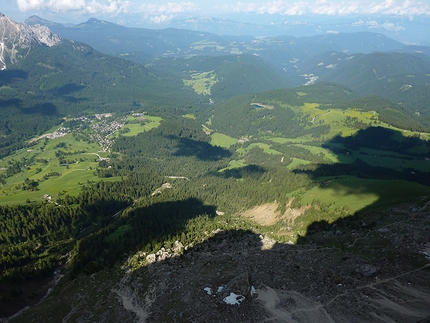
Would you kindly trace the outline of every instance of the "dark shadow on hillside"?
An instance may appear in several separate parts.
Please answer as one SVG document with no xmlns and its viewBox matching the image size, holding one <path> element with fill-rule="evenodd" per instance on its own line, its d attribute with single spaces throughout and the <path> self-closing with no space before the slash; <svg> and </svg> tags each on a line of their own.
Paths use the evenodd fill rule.
<svg viewBox="0 0 430 323">
<path fill-rule="evenodd" d="M 51 92 L 55 95 L 62 96 L 71 94 L 75 92 L 77 92 L 85 88 L 85 86 L 74 84 L 76 83 L 69 83 L 60 87 L 52 89 Z"/>
<path fill-rule="evenodd" d="M 307 174 L 314 180 L 324 176 L 331 176 L 352 175 L 360 178 L 379 179 L 401 179 L 419 183 L 425 185 L 430 185 L 430 173 L 408 167 L 406 162 L 400 169 L 385 166 L 382 162 L 380 166 L 373 166 L 366 162 L 379 157 L 360 150 L 362 148 L 367 148 L 377 150 L 382 152 L 381 157 L 387 157 L 404 162 L 416 160 L 427 160 L 430 155 L 430 142 L 423 140 L 418 137 L 403 137 L 402 132 L 381 127 L 371 127 L 357 131 L 355 135 L 347 137 L 337 136 L 325 143 L 321 146 L 335 153 L 340 162 L 333 164 L 320 164 L 317 166 L 310 166 L 295 170 L 293 172 Z M 355 153 L 360 156 L 352 160 L 352 155 Z"/>
<path fill-rule="evenodd" d="M 87 273 L 91 273 L 101 269 L 106 266 L 112 265 L 123 258 L 125 254 L 143 249 L 154 249 L 160 241 L 167 240 L 171 237 L 185 231 L 185 228 L 188 221 L 201 215 L 206 215 L 213 218 L 216 214 L 216 206 L 205 205 L 199 200 L 195 198 L 189 198 L 184 200 L 161 202 L 146 206 L 139 207 L 127 212 L 99 231 L 81 240 L 77 248 L 78 253 L 73 262 L 72 274 L 75 275 L 81 272 Z"/>
<path fill-rule="evenodd" d="M 54 104 L 50 103 L 45 103 L 37 105 L 27 108 L 20 108 L 20 111 L 24 114 L 39 114 L 45 116 L 54 116 L 58 114 L 57 108 Z"/>
<path fill-rule="evenodd" d="M 88 98 L 78 98 L 71 96 L 63 96 L 62 98 L 65 102 L 72 103 L 76 103 L 90 101 Z"/>
<path fill-rule="evenodd" d="M 0 86 L 6 85 L 14 82 L 20 79 L 25 79 L 28 77 L 28 73 L 22 70 L 4 70 L 0 71 Z"/>
<path fill-rule="evenodd" d="M 176 141 L 175 147 L 176 151 L 172 154 L 175 156 L 184 156 L 188 157 L 190 156 L 194 156 L 199 159 L 205 161 L 217 161 L 225 158 L 229 158 L 232 154 L 232 152 L 228 150 L 218 146 L 211 146 L 208 142 L 195 140 L 194 139 L 184 138 L 172 135 L 168 135 L 168 139 Z"/>
<path fill-rule="evenodd" d="M 351 252 L 337 252 L 330 248 L 319 248 L 314 245 L 310 246 L 283 244 L 248 230 L 218 230 L 211 237 L 185 251 L 182 256 L 174 256 L 168 252 L 157 252 L 147 257 L 152 259 L 150 264 L 135 271 L 126 286 L 132 289 L 139 286 L 140 299 L 145 305 L 144 298 L 146 293 L 156 290 L 156 296 L 151 303 L 147 302 L 145 307 L 154 322 L 165 322 L 168 313 L 168 321 L 175 322 L 290 322 L 292 317 L 294 322 L 332 322 L 336 321 L 355 322 L 377 322 L 380 316 L 402 321 L 414 321 L 414 315 L 424 318 L 430 315 L 430 295 L 429 272 L 423 270 L 414 275 L 408 275 L 408 280 L 399 282 L 395 279 L 387 279 L 386 284 L 380 285 L 367 293 L 364 286 L 373 282 L 377 275 L 380 279 L 397 277 L 414 267 L 409 264 L 403 265 L 399 258 L 387 269 L 382 269 L 386 264 L 386 260 L 377 257 L 371 258 Z M 406 305 L 398 296 L 402 295 L 402 289 L 395 286 L 406 286 L 423 292 L 419 295 L 411 295 Z M 239 300 L 240 305 L 228 305 L 227 300 Z M 150 273 L 151 285 L 144 278 Z M 376 302 L 383 297 L 387 303 Z M 393 310 L 393 304 L 398 304 L 398 308 Z M 403 312 L 402 306 L 411 310 Z"/>
<path fill-rule="evenodd" d="M 74 97 L 75 92 L 78 92 L 86 88 L 84 87 L 86 86 L 76 84 L 74 83 L 69 83 L 60 87 L 52 89 L 50 91 L 55 97 L 59 97 L 63 99 L 65 102 L 74 103 L 82 102 L 84 101 L 88 101 L 88 99 L 86 98 L 78 98 Z"/>
<path fill-rule="evenodd" d="M 430 143 L 417 137 L 408 138 L 403 136 L 402 132 L 380 127 L 370 127 L 359 131 L 353 136 L 345 137 L 337 136 L 322 146 L 332 151 L 339 159 L 340 163 L 328 164 L 308 165 L 293 171 L 298 174 L 307 174 L 322 189 L 328 187 L 338 193 L 338 199 L 356 194 L 357 198 L 368 194 L 377 195 L 377 200 L 370 205 L 365 206 L 354 214 L 337 220 L 331 223 L 325 220 L 313 222 L 307 228 L 306 233 L 298 238 L 298 244 L 312 243 L 317 241 L 329 245 L 341 245 L 350 243 L 351 236 L 340 238 L 339 236 L 346 232 L 350 233 L 362 230 L 370 230 L 384 222 L 383 216 L 378 215 L 377 209 L 383 211 L 397 203 L 408 203 L 417 208 L 418 198 L 422 198 L 421 204 L 428 200 L 423 190 L 417 187 L 415 194 L 412 196 L 407 185 L 402 186 L 398 184 L 394 189 L 388 186 L 379 185 L 380 181 L 370 182 L 363 186 L 357 187 L 355 179 L 384 180 L 401 180 L 418 183 L 423 185 L 430 186 L 430 172 L 421 171 L 407 166 L 406 161 L 418 160 L 429 163 L 430 171 L 430 162 L 427 158 L 430 150 Z M 395 168 L 388 165 L 374 166 L 370 164 L 379 156 L 405 161 L 405 167 Z M 362 148 L 375 149 L 375 155 L 364 152 Z M 352 155 L 361 156 L 356 158 L 351 160 Z"/>
<path fill-rule="evenodd" d="M 268 171 L 265 168 L 258 165 L 250 164 L 252 165 L 248 165 L 238 168 L 227 169 L 221 172 L 219 172 L 211 173 L 211 175 L 219 177 L 228 178 L 232 178 L 239 179 L 253 176 L 254 175 L 260 175 Z"/>
<path fill-rule="evenodd" d="M 401 171 L 386 167 L 378 166 L 372 166 L 357 158 L 354 162 L 346 164 L 339 163 L 333 164 L 321 164 L 316 167 L 311 166 L 307 168 L 297 169 L 292 172 L 299 174 L 308 174 L 312 179 L 317 180 L 321 177 L 326 176 L 334 176 L 351 175 L 360 178 L 390 180 L 405 180 L 418 183 L 425 185 L 430 185 L 430 176 L 429 172 L 425 172 L 410 168 L 406 168 Z"/>
<path fill-rule="evenodd" d="M 22 100 L 21 100 L 17 98 L 13 98 L 15 99 L 1 100 L 0 98 L 0 108 L 5 107 L 15 107 L 19 108 L 22 104 Z"/>
<path fill-rule="evenodd" d="M 349 150 L 357 150 L 362 147 L 406 154 L 413 156 L 430 156 L 429 153 L 414 153 L 410 152 L 410 148 L 423 146 L 430 150 L 430 142 L 421 139 L 417 136 L 413 137 L 404 137 L 401 131 L 386 128 L 377 126 L 379 127 L 367 127 L 369 128 L 359 130 L 356 134 L 348 137 L 343 137 L 338 135 L 322 146 L 329 149 L 336 153 L 338 152 L 340 156 L 347 154 Z M 341 148 L 336 148 L 335 144 L 344 146 Z"/>
</svg>

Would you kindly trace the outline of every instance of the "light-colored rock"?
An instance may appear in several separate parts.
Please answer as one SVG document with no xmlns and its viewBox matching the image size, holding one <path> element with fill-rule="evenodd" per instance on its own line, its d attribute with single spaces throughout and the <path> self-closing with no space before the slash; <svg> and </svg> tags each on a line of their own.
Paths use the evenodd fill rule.
<svg viewBox="0 0 430 323">
<path fill-rule="evenodd" d="M 184 245 L 179 241 L 177 241 L 179 240 L 175 241 L 173 248 L 174 253 L 176 254 L 180 254 L 182 253 L 184 249 Z"/>
<path fill-rule="evenodd" d="M 153 263 L 155 262 L 157 258 L 155 254 L 150 254 L 146 256 L 146 259 L 148 263 Z"/>
<path fill-rule="evenodd" d="M 11 65 L 18 64 L 21 59 L 27 56 L 30 51 L 32 46 L 47 46 L 51 47 L 61 43 L 61 38 L 57 35 L 51 32 L 51 30 L 47 27 L 38 25 L 34 26 L 30 26 L 24 23 L 18 23 L 9 17 L 0 13 L 0 70 L 5 70 Z"/>
<path fill-rule="evenodd" d="M 273 247 L 276 243 L 276 241 L 268 237 L 263 237 L 265 236 L 261 235 L 259 237 L 262 243 L 261 250 L 268 250 L 273 248 Z"/>
</svg>

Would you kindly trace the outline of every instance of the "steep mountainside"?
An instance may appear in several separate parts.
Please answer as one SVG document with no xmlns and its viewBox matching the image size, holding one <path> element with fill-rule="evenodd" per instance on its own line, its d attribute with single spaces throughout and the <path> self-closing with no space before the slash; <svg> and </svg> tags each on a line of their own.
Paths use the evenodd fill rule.
<svg viewBox="0 0 430 323">
<path fill-rule="evenodd" d="M 30 100 L 61 100 L 67 107 L 68 103 L 81 103 L 90 99 L 103 103 L 106 99 L 112 104 L 118 104 L 134 93 L 134 100 L 152 101 L 172 92 L 184 90 L 181 96 L 185 98 L 193 91 L 186 91 L 181 79 L 172 79 L 159 82 L 164 77 L 157 75 L 141 65 L 100 53 L 88 45 L 70 40 L 62 40 L 59 36 L 52 34 L 47 27 L 38 26 L 34 27 L 23 24 L 19 24 L 5 16 L 1 16 L 2 52 L 1 59 L 3 63 L 4 76 L 1 81 L 3 85 L 9 87 L 2 99 L 9 100 L 22 95 L 26 93 Z"/>
<path fill-rule="evenodd" d="M 339 71 L 334 68 L 325 78 L 338 83 L 356 88 L 360 84 L 361 92 L 371 90 L 365 88 L 365 83 L 375 80 L 405 75 L 426 74 L 430 72 L 430 57 L 425 55 L 417 54 L 385 53 L 378 52 L 372 54 L 356 56 L 348 59 L 344 71 Z"/>
<path fill-rule="evenodd" d="M 13 65 L 17 64 L 29 54 L 33 45 L 37 46 L 42 45 L 51 47 L 59 44 L 61 41 L 59 37 L 51 32 L 46 26 L 31 26 L 21 23 L 17 23 L 8 17 L 0 13 L 0 28 L 1 32 L 0 47 L 0 70 L 4 70 L 8 68 L 8 65 Z"/>
</svg>

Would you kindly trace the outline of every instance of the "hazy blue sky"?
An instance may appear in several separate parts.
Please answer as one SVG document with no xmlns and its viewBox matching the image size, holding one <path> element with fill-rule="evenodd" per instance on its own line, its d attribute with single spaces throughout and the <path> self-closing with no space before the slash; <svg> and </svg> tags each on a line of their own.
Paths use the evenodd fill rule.
<svg viewBox="0 0 430 323">
<path fill-rule="evenodd" d="M 247 14 L 252 17 L 275 16 L 291 17 L 328 16 L 338 17 L 352 15 L 360 16 L 379 15 L 401 16 L 410 19 L 417 16 L 430 18 L 430 0 L 276 0 L 272 1 L 258 0 L 244 0 L 238 1 L 212 0 L 169 1 L 149 0 L 1 0 L 0 11 L 18 21 L 22 21 L 32 15 L 38 15 L 46 19 L 58 22 L 82 22 L 92 17 L 114 21 L 127 24 L 129 16 L 134 18 L 129 21 L 137 19 L 155 24 L 164 23 L 176 17 L 209 16 L 221 18 Z"/>
</svg>

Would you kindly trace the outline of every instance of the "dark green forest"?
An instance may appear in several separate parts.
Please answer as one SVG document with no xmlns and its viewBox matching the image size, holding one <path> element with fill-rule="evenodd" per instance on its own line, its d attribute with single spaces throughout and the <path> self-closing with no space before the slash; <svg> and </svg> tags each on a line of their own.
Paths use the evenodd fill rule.
<svg viewBox="0 0 430 323">
<path fill-rule="evenodd" d="M 81 195 L 74 197 L 65 195 L 58 198 L 54 204 L 46 202 L 42 203 L 1 207 L 2 221 L 1 240 L 2 280 L 20 281 L 50 275 L 53 270 L 68 260 L 64 255 L 70 251 L 72 256 L 68 264 L 71 274 L 91 273 L 104 267 L 113 265 L 127 254 L 140 250 L 151 252 L 165 246 L 171 246 L 177 239 L 186 244 L 202 238 L 201 226 L 217 228 L 219 221 L 234 222 L 232 215 L 255 206 L 274 201 L 286 206 L 290 197 L 287 193 L 313 186 L 314 180 L 323 176 L 352 175 L 363 178 L 386 179 L 403 179 L 430 185 L 428 173 L 420 173 L 414 177 L 407 169 L 403 172 L 377 167 L 372 167 L 358 160 L 352 164 L 328 164 L 324 157 L 315 155 L 311 166 L 303 166 L 301 170 L 289 170 L 271 155 L 258 148 L 250 149 L 244 158 L 249 166 L 221 171 L 232 160 L 238 158 L 236 150 L 210 146 L 208 136 L 202 131 L 198 121 L 182 118 L 168 118 L 157 128 L 133 137 L 120 137 L 112 148 L 113 158 L 108 162 L 102 161 L 96 171 L 100 177 L 121 176 L 123 181 L 90 183 L 84 185 Z M 306 150 L 284 144 L 274 143 L 272 148 L 284 152 L 286 165 L 294 156 L 305 157 Z M 357 136 L 345 139 L 345 147 L 369 143 L 359 131 Z M 396 146 L 389 140 L 386 144 L 381 135 L 381 142 L 372 145 L 392 144 L 385 148 L 402 151 L 402 146 Z M 345 210 L 327 209 L 327 212 L 344 214 Z M 217 209 L 229 215 L 216 216 Z M 296 200 L 295 206 L 300 206 L 300 200 Z M 339 138 L 332 141 L 338 144 Z"/>
</svg>

